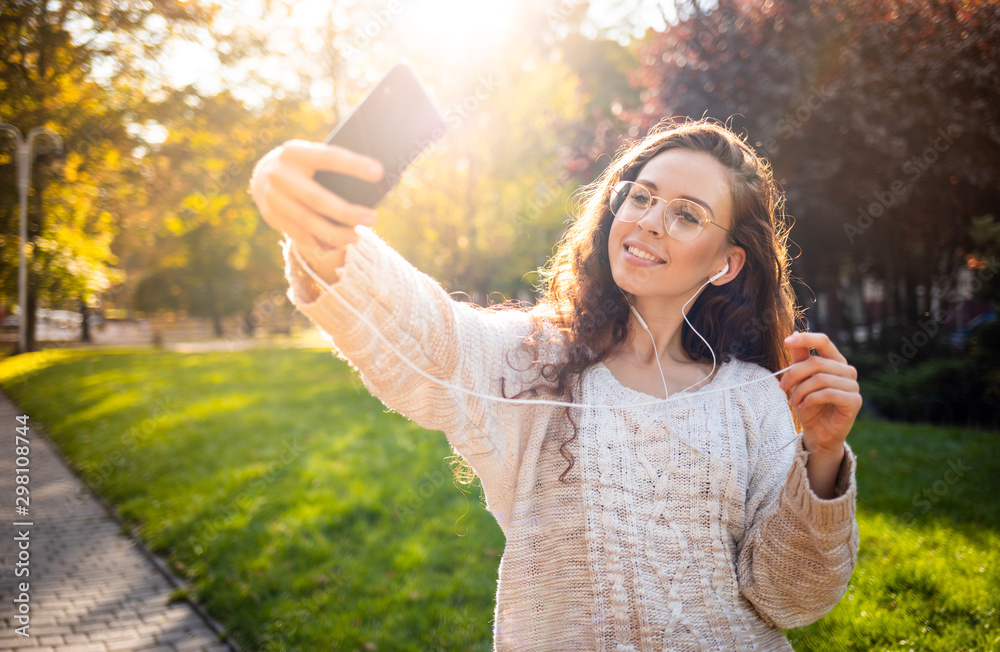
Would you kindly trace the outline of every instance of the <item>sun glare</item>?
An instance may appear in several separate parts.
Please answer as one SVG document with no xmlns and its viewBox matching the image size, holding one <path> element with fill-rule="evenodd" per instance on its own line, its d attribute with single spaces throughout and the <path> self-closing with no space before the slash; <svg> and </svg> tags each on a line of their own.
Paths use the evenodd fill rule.
<svg viewBox="0 0 1000 652">
<path fill-rule="evenodd" d="M 490 48 L 502 43 L 511 27 L 511 12 L 517 3 L 500 0 L 409 0 L 399 0 L 404 7 L 400 17 L 405 20 L 414 37 L 429 47 L 437 48 L 448 54 L 459 55 L 483 48 Z"/>
</svg>

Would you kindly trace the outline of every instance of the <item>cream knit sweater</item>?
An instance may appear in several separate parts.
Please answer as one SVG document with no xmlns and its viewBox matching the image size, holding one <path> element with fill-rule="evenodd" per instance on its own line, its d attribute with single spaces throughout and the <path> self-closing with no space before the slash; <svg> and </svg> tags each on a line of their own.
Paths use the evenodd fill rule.
<svg viewBox="0 0 1000 652">
<path fill-rule="evenodd" d="M 316 283 L 289 238 L 282 243 L 291 302 L 325 333 L 335 353 L 358 371 L 365 386 L 387 406 L 428 429 L 443 431 L 454 449 L 468 461 L 481 479 L 488 507 L 507 537 L 500 565 L 493 630 L 495 650 L 792 650 L 781 630 L 805 625 L 825 616 L 844 595 L 857 558 L 855 457 L 849 446 L 838 477 L 835 499 L 822 500 L 809 489 L 805 466 L 808 454 L 795 430 L 786 397 L 774 376 L 735 389 L 701 395 L 702 391 L 762 378 L 768 370 L 736 359 L 722 365 L 710 384 L 673 403 L 623 409 L 571 408 L 580 433 L 567 448 L 576 461 L 564 484 L 557 478 L 567 466 L 558 445 L 573 432 L 563 406 L 511 404 L 485 400 L 430 381 L 401 359 L 345 306 L 350 304 L 379 330 L 392 345 L 430 376 L 478 393 L 501 396 L 501 376 L 506 397 L 539 382 L 538 368 L 517 344 L 532 328 L 525 311 L 486 311 L 451 298 L 435 280 L 419 271 L 363 225 L 335 284 Z M 577 403 L 620 406 L 648 401 L 652 397 L 622 386 L 602 363 L 589 368 L 573 396 Z M 560 361 L 559 336 L 553 327 L 538 353 L 540 363 Z"/>
</svg>

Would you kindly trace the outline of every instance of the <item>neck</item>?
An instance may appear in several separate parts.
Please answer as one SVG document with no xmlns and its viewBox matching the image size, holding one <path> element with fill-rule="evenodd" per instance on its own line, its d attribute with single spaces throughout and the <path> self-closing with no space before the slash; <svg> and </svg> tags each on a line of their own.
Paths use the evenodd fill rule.
<svg viewBox="0 0 1000 652">
<path fill-rule="evenodd" d="M 642 317 L 649 329 L 648 333 L 631 311 L 628 324 L 628 335 L 622 349 L 639 364 L 655 366 L 657 353 L 662 362 L 671 362 L 681 364 L 692 362 L 682 346 L 681 336 L 684 317 L 681 312 L 683 301 L 660 303 L 654 306 L 645 306 L 633 299 L 629 299 Z"/>
</svg>

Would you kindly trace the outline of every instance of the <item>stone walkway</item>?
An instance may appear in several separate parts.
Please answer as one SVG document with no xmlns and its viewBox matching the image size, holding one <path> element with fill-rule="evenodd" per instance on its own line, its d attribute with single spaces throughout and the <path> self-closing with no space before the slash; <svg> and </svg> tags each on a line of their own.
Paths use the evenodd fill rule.
<svg viewBox="0 0 1000 652">
<path fill-rule="evenodd" d="M 155 652 L 209 650 L 213 652 L 233 650 L 220 640 L 207 619 L 187 602 L 167 603 L 175 584 L 131 538 L 120 534 L 120 524 L 70 469 L 53 443 L 40 430 L 40 425 L 29 419 L 30 461 L 30 513 L 19 517 L 15 511 L 15 438 L 19 408 L 0 391 L 0 549 L 0 652 L 22 651 L 99 652 L 118 650 L 139 650 Z M 29 582 L 27 594 L 30 619 L 29 638 L 16 633 L 21 582 Z M 15 539 L 27 532 L 27 576 L 15 576 L 22 543 Z M 30 526 L 14 525 L 26 521 Z"/>
</svg>

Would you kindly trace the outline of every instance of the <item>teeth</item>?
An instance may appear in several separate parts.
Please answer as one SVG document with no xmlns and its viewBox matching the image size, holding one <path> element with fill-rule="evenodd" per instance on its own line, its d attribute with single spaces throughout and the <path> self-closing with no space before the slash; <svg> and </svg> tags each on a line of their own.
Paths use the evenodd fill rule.
<svg viewBox="0 0 1000 652">
<path fill-rule="evenodd" d="M 655 262 L 661 263 L 665 262 L 645 252 L 634 247 L 628 246 L 627 249 L 631 254 L 637 257 Z"/>
</svg>

